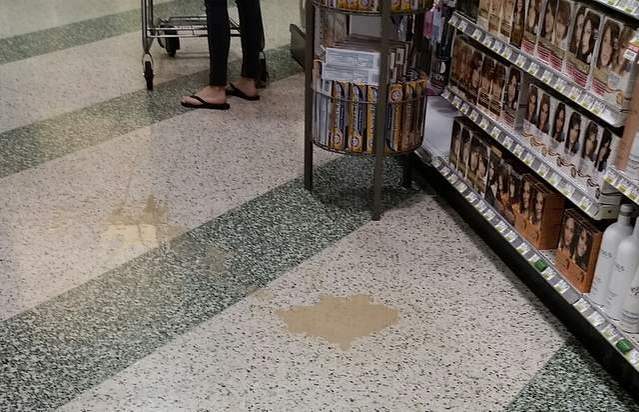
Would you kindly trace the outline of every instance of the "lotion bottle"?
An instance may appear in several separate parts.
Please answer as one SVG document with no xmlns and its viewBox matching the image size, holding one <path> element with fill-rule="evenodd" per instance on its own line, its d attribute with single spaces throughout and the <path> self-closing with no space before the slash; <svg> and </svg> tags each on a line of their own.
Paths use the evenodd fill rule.
<svg viewBox="0 0 639 412">
<path fill-rule="evenodd" d="M 607 228 L 604 233 L 593 280 L 589 296 L 591 301 L 598 306 L 603 306 L 606 302 L 610 278 L 614 265 L 615 256 L 620 243 L 626 238 L 632 234 L 633 230 L 632 221 L 632 217 L 634 213 L 634 206 L 630 204 L 625 204 L 621 206 L 618 221 Z"/>
<path fill-rule="evenodd" d="M 615 257 L 614 267 L 611 273 L 606 303 L 604 310 L 612 319 L 619 320 L 621 316 L 625 299 L 636 270 L 639 265 L 639 220 L 638 218 L 632 235 L 624 239 L 620 244 Z"/>
<path fill-rule="evenodd" d="M 626 295 L 623 308 L 621 326 L 622 330 L 635 334 L 639 332 L 639 267 L 634 276 L 634 278 Z"/>
</svg>

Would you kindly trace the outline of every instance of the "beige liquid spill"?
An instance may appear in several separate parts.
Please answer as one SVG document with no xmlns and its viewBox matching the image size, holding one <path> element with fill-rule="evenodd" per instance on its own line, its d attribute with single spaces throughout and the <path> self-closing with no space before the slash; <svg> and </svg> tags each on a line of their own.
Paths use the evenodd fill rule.
<svg viewBox="0 0 639 412">
<path fill-rule="evenodd" d="M 399 322 L 399 310 L 380 304 L 373 304 L 371 296 L 361 295 L 355 295 L 350 297 L 343 297 L 321 296 L 319 303 L 311 306 L 297 306 L 290 309 L 277 311 L 278 316 L 284 321 L 291 333 L 302 333 L 312 337 L 321 337 L 337 345 L 343 350 L 348 350 L 357 338 L 369 336 Z"/>
</svg>

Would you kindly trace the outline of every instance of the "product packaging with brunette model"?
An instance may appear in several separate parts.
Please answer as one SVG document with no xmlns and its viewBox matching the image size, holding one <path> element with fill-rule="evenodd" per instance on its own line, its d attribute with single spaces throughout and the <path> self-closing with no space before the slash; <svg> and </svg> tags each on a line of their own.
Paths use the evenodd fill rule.
<svg viewBox="0 0 639 412">
<path fill-rule="evenodd" d="M 503 101 L 502 118 L 507 126 L 513 129 L 521 129 L 526 112 L 527 102 L 528 81 L 529 77 L 525 75 L 518 69 L 514 66 L 510 66 L 508 72 Z"/>
<path fill-rule="evenodd" d="M 503 5 L 503 0 L 490 0 L 489 28 L 488 26 L 489 31 L 495 35 L 499 35 L 501 21 L 502 17 Z"/>
<path fill-rule="evenodd" d="M 573 81 L 583 88 L 590 84 L 591 77 L 594 65 L 599 38 L 600 28 L 603 23 L 603 18 L 600 12 L 591 9 L 587 9 L 582 19 L 580 12 L 584 9 L 580 8 L 578 11 L 574 22 L 570 48 L 566 62 L 567 73 Z M 581 26 L 578 22 L 582 21 Z"/>
<path fill-rule="evenodd" d="M 523 120 L 523 128 L 522 135 L 526 144 L 532 147 L 537 135 L 537 129 L 539 110 L 539 102 L 541 94 L 539 89 L 534 83 L 530 83 L 526 94 L 527 96 L 525 108 L 525 114 Z"/>
<path fill-rule="evenodd" d="M 553 34 L 552 39 L 552 43 L 550 46 L 551 53 L 550 58 L 550 64 L 555 70 L 562 71 L 564 70 L 566 54 L 568 50 L 570 37 L 569 34 L 572 20 L 576 7 L 574 2 L 570 0 L 558 0 Z"/>
<path fill-rule="evenodd" d="M 526 0 L 526 17 L 522 41 L 521 44 L 521 49 L 527 53 L 533 55 L 535 54 L 538 38 L 539 29 L 541 22 L 541 14 L 543 2 L 542 0 Z"/>
<path fill-rule="evenodd" d="M 603 234 L 602 230 L 584 216 L 576 209 L 570 209 L 565 212 L 562 224 L 556 262 L 557 267 L 560 271 L 570 282 L 573 286 L 583 293 L 589 293 L 593 278 Z"/>
<path fill-rule="evenodd" d="M 496 62 L 491 80 L 491 95 L 489 107 L 490 109 L 490 115 L 497 120 L 501 117 L 503 97 L 505 87 L 507 66 L 499 62 Z"/>
<path fill-rule="evenodd" d="M 543 12 L 541 17 L 541 21 L 539 25 L 537 52 L 539 59 L 549 65 L 551 61 L 551 50 L 555 27 L 555 23 L 557 8 L 557 0 L 545 0 L 543 4 Z"/>
<path fill-rule="evenodd" d="M 538 249 L 542 250 L 553 249 L 557 246 L 561 225 L 561 220 L 565 207 L 565 197 L 537 179 L 528 176 L 526 179 L 531 181 L 531 195 L 530 216 L 524 234 L 527 240 Z"/>
</svg>

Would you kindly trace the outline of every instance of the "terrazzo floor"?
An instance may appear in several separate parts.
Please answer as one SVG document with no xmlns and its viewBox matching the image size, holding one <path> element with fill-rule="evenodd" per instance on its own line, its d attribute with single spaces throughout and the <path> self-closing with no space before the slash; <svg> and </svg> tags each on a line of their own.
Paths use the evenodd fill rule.
<svg viewBox="0 0 639 412">
<path fill-rule="evenodd" d="M 310 194 L 302 185 L 303 77 L 287 51 L 289 23 L 298 23 L 298 0 L 263 0 L 271 84 L 258 104 L 232 100 L 232 110 L 222 113 L 183 110 L 177 102 L 206 81 L 208 60 L 204 39 L 185 40 L 176 60 L 166 57 L 156 45 L 153 50 L 157 68 L 156 91 L 147 93 L 140 71 L 139 3 L 131 0 L 0 0 L 0 301 L 0 411 L 132 411 L 370 411 L 637 411 L 639 407 L 447 203 L 429 188 L 402 189 L 400 164 L 387 160 L 383 221 L 372 222 L 367 209 L 372 166 L 368 159 L 342 158 L 316 150 L 316 190 Z M 202 10 L 200 0 L 156 1 L 158 13 L 187 14 Z M 238 76 L 239 42 L 233 42 L 231 76 Z"/>
</svg>

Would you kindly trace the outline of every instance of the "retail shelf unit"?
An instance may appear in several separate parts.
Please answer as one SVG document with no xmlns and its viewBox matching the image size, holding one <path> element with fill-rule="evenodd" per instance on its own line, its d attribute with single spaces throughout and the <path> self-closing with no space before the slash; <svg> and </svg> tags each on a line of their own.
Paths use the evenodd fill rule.
<svg viewBox="0 0 639 412">
<path fill-rule="evenodd" d="M 522 257 L 526 260 L 535 273 L 551 286 L 564 303 L 571 306 L 584 318 L 597 334 L 601 335 L 615 351 L 627 361 L 635 371 L 639 373 L 639 336 L 626 333 L 621 329 L 616 321 L 612 320 L 598 307 L 590 302 L 588 296 L 575 289 L 560 273 L 554 265 L 554 260 L 551 253 L 538 250 L 518 233 L 516 229 L 477 193 L 467 181 L 451 166 L 446 158 L 430 149 L 422 148 L 416 152 L 423 162 L 431 165 L 479 214 L 489 225 L 493 227 L 508 244 Z"/>
<path fill-rule="evenodd" d="M 379 0 L 379 11 L 372 12 L 352 10 L 326 6 L 317 0 L 306 0 L 305 6 L 306 24 L 306 46 L 304 66 L 305 70 L 305 139 L 304 182 L 307 190 L 312 190 L 313 184 L 313 147 L 317 146 L 322 149 L 344 154 L 357 155 L 370 155 L 375 157 L 373 183 L 372 220 L 379 220 L 381 216 L 381 206 L 384 165 L 384 156 L 410 156 L 420 144 L 402 151 L 390 152 L 386 150 L 385 137 L 388 104 L 390 45 L 394 27 L 391 17 L 401 15 L 415 15 L 422 14 L 428 9 L 422 8 L 408 12 L 404 11 L 399 12 L 391 10 L 391 0 Z M 314 139 L 313 121 L 314 97 L 319 91 L 314 90 L 313 83 L 314 49 L 315 33 L 317 28 L 315 18 L 317 9 L 322 9 L 330 13 L 338 13 L 350 15 L 381 17 L 381 36 L 379 48 L 380 54 L 378 96 L 376 103 L 364 102 L 364 104 L 376 104 L 375 111 L 375 131 L 373 153 L 355 153 L 344 150 L 334 150 L 327 146 L 321 144 Z M 407 161 L 404 176 L 404 185 L 408 184 L 410 180 L 410 168 Z"/>
<path fill-rule="evenodd" d="M 503 42 L 490 33 L 457 12 L 449 21 L 451 25 L 518 67 L 567 98 L 605 122 L 614 127 L 622 127 L 625 123 L 627 113 L 599 98 L 589 90 L 578 85 L 561 73 L 535 57 L 530 55 L 515 47 Z"/>
<path fill-rule="evenodd" d="M 556 168 L 551 161 L 545 158 L 538 152 L 527 147 L 523 142 L 525 141 L 521 135 L 488 115 L 485 110 L 465 100 L 450 89 L 446 89 L 441 95 L 463 114 L 469 118 L 505 148 L 515 155 L 549 184 L 555 188 L 590 217 L 597 220 L 614 218 L 618 212 L 618 206 L 600 204 L 597 199 L 577 184 L 566 174 Z"/>
<path fill-rule="evenodd" d="M 626 176 L 625 173 L 613 167 L 609 167 L 606 173 L 605 181 L 618 190 L 635 203 L 639 205 L 639 181 Z"/>
<path fill-rule="evenodd" d="M 639 19 L 639 2 L 635 0 L 595 0 L 595 2 L 599 3 L 609 8 L 632 18 Z"/>
</svg>

